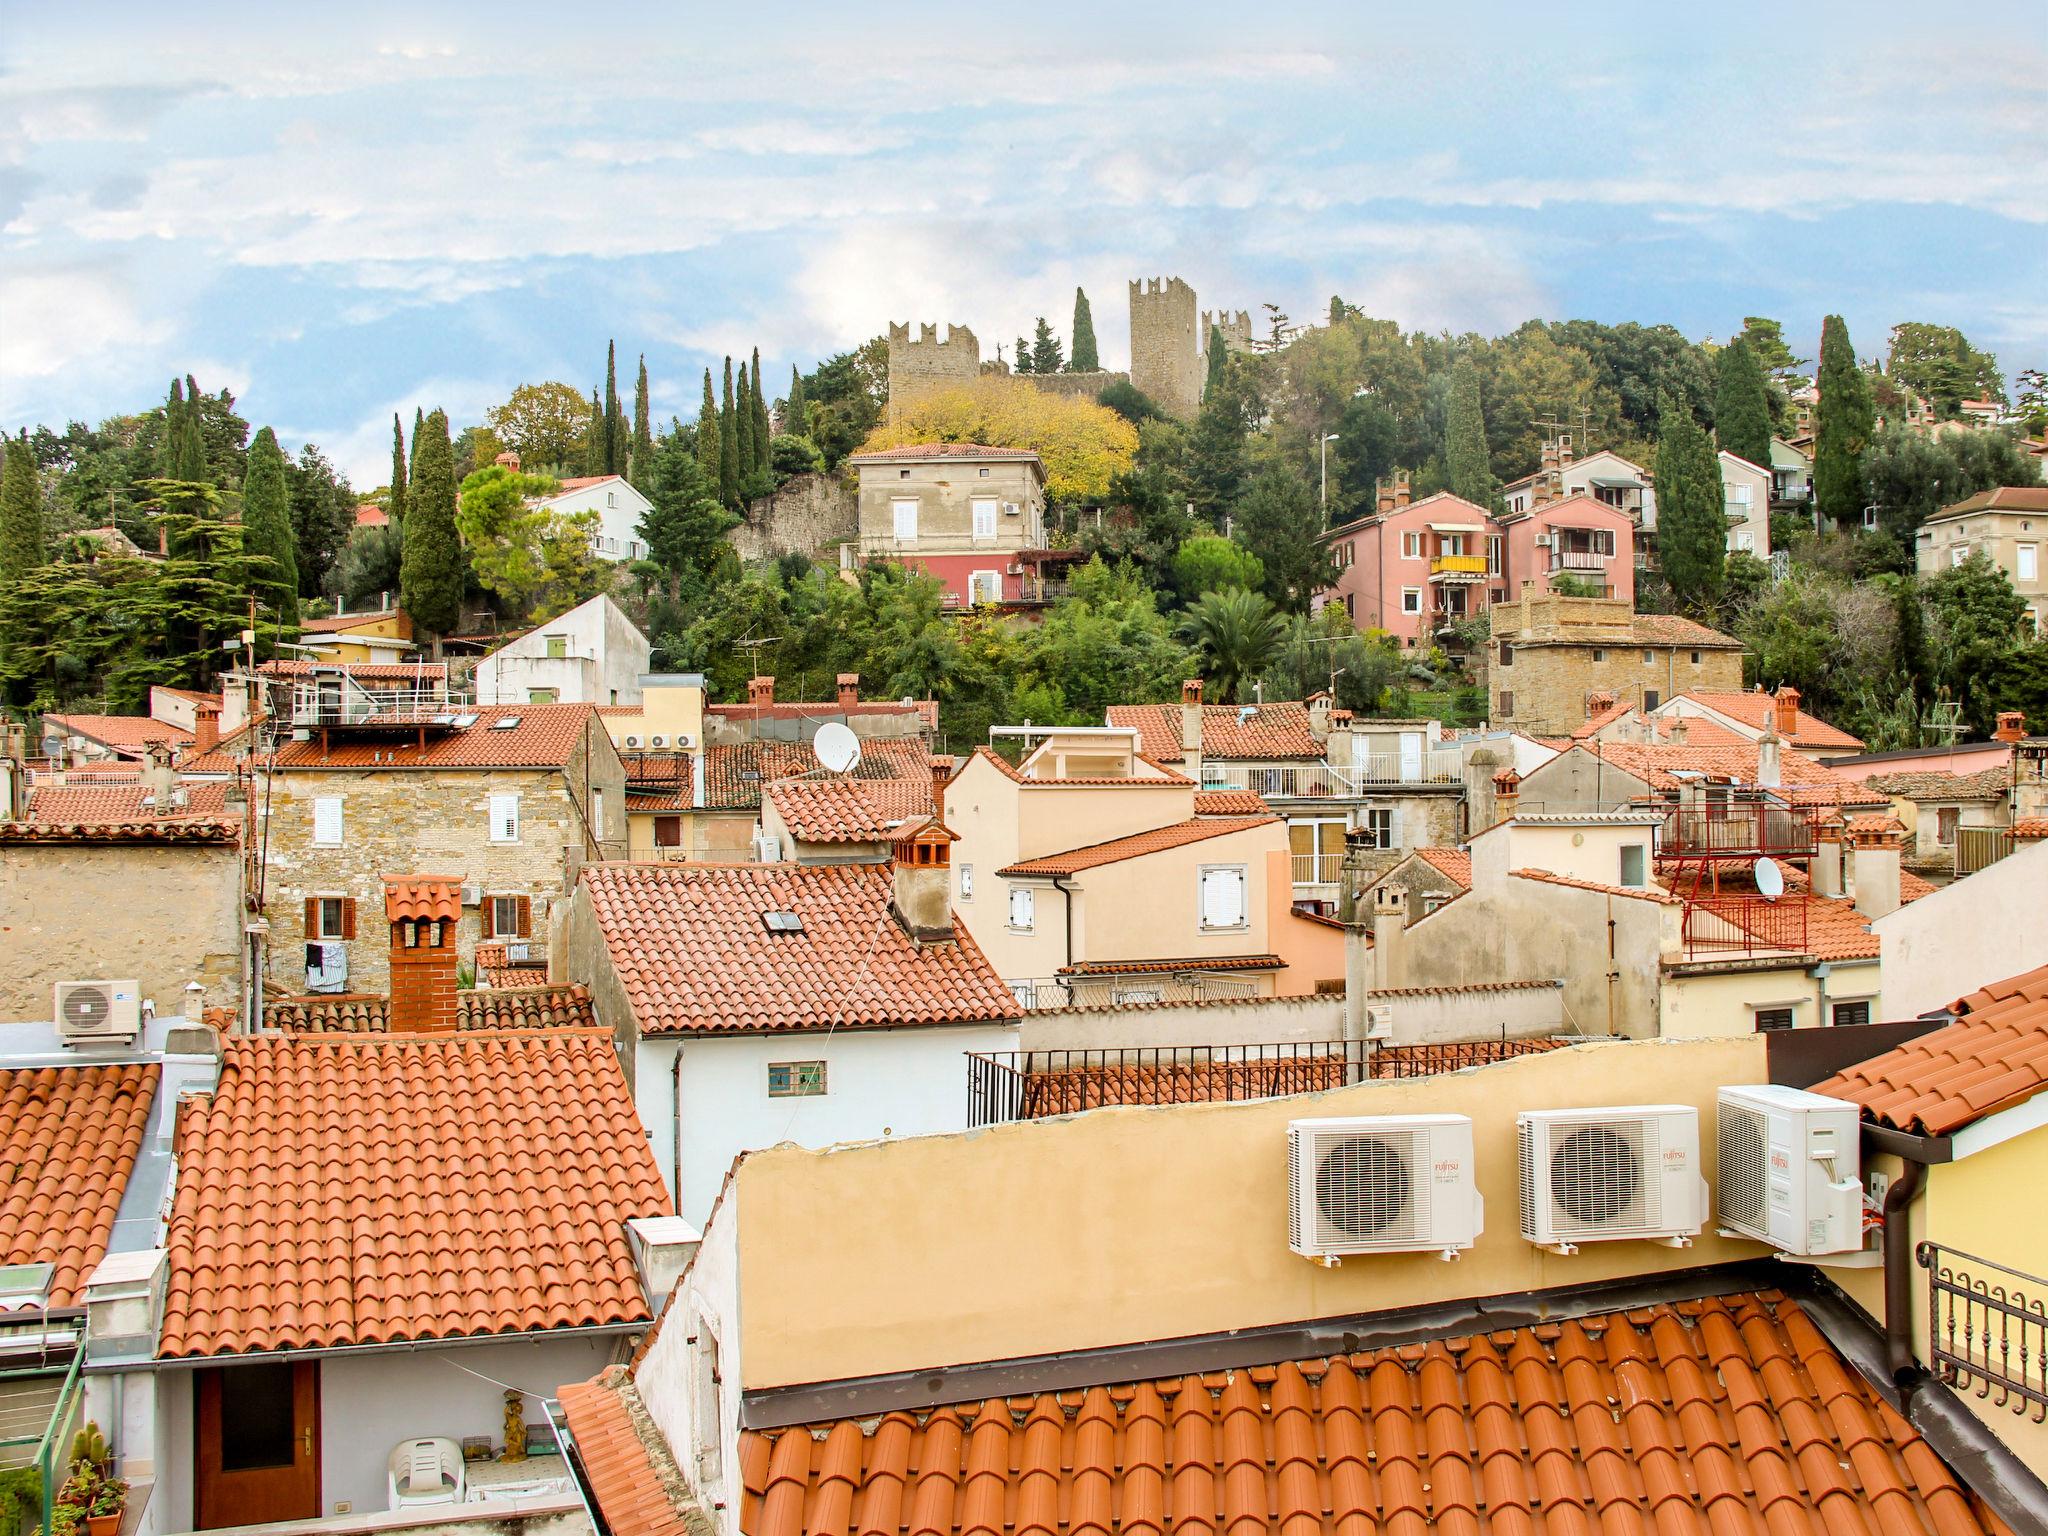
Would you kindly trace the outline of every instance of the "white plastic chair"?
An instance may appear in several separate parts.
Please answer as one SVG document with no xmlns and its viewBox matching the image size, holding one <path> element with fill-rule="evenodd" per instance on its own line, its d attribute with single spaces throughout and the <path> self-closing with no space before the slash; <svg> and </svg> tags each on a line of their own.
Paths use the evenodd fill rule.
<svg viewBox="0 0 2048 1536">
<path fill-rule="evenodd" d="M 462 1502 L 466 1478 L 459 1444 L 450 1438 L 433 1437 L 404 1440 L 393 1450 L 386 1466 L 390 1509 L 421 1505 L 432 1505 Z"/>
</svg>

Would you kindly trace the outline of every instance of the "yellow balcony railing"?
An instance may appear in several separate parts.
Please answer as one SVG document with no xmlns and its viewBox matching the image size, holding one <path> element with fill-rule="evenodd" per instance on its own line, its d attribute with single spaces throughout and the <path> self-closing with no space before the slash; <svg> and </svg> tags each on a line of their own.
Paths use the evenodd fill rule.
<svg viewBox="0 0 2048 1536">
<path fill-rule="evenodd" d="M 1430 570 L 1432 575 L 1451 574 L 1465 574 L 1483 576 L 1487 573 L 1487 558 L 1482 555 L 1441 555 L 1432 558 Z"/>
</svg>

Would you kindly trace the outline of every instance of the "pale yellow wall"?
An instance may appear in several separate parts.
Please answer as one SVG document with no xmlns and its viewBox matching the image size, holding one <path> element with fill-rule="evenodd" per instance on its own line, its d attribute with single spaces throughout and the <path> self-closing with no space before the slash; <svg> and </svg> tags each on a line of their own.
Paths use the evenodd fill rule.
<svg viewBox="0 0 2048 1536">
<path fill-rule="evenodd" d="M 998 507 L 996 536 L 986 547 L 1010 550 L 1039 544 L 1042 535 L 1043 489 L 1036 467 L 1021 461 L 1000 461 L 983 465 L 957 459 L 924 464 L 881 463 L 858 466 L 860 531 L 864 539 L 893 539 L 893 502 L 911 497 L 919 501 L 918 532 L 920 541 L 939 536 L 964 543 L 972 532 L 972 501 L 985 497 L 1016 504 L 1022 509 L 1018 516 L 1006 516 Z"/>
<path fill-rule="evenodd" d="M 657 682 L 643 684 L 643 695 L 637 710 L 630 713 L 607 712 L 602 718 L 615 744 L 623 747 L 628 734 L 640 737 L 644 746 L 654 733 L 664 735 L 672 748 L 680 737 L 700 746 L 704 739 L 704 690 L 702 686 L 677 682 Z"/>
<path fill-rule="evenodd" d="M 1714 1102 L 1720 1085 L 1766 1081 L 1764 1042 L 1750 1040 L 1594 1043 L 1431 1079 L 1369 1082 L 1319 1095 L 1241 1103 L 1097 1110 L 1065 1118 L 1017 1122 L 970 1134 L 913 1138 L 812 1153 L 787 1146 L 749 1155 L 736 1174 L 744 1220 L 739 1235 L 743 1385 L 749 1389 L 1090 1348 L 1592 1282 L 1760 1256 L 1761 1246 L 1715 1237 L 1711 1219 L 1690 1251 L 1641 1242 L 1589 1244 L 1570 1259 L 1543 1252 L 1520 1239 L 1515 1113 L 1521 1109 L 1683 1102 L 1701 1110 L 1702 1175 L 1714 1179 Z M 1444 1112 L 1470 1114 L 1486 1230 L 1455 1265 L 1428 1254 L 1361 1257 L 1329 1270 L 1288 1249 L 1286 1125 L 1294 1117 Z"/>
<path fill-rule="evenodd" d="M 1075 959 L 1090 961 L 1243 956 L 1271 953 L 1268 892 L 1274 868 L 1270 855 L 1287 856 L 1286 825 L 1274 819 L 1245 830 L 1082 871 L 1067 882 L 1076 890 Z M 1200 924 L 1200 871 L 1210 866 L 1241 866 L 1247 875 L 1247 923 L 1243 928 L 1210 930 Z M 1051 917 L 1058 941 L 1059 894 L 1040 881 L 1039 927 L 1045 929 Z M 1270 987 L 1270 977 L 1248 978 Z"/>
<path fill-rule="evenodd" d="M 1506 869 L 1542 869 L 1558 875 L 1612 885 L 1620 884 L 1621 848 L 1633 845 L 1644 849 L 1644 879 L 1651 875 L 1649 857 L 1653 828 L 1647 824 L 1628 826 L 1557 826 L 1518 821 L 1489 834 L 1490 839 L 1507 839 Z"/>
<path fill-rule="evenodd" d="M 1021 785 L 1016 803 L 1017 858 L 1039 857 L 1102 842 L 1190 819 L 1194 814 L 1193 784 L 1167 780 L 1155 785 L 1074 786 L 1070 785 Z M 984 771 L 995 771 L 984 762 Z"/>
</svg>

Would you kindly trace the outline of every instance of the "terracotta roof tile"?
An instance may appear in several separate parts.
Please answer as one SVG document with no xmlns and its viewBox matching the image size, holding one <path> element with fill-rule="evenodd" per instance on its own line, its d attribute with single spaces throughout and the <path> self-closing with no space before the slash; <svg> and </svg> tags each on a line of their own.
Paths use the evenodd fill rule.
<svg viewBox="0 0 2048 1536">
<path fill-rule="evenodd" d="M 1523 868 L 1510 871 L 1512 877 L 1653 902 L 1669 906 L 1683 906 L 1681 899 L 1660 888 L 1634 888 L 1576 878 L 1546 870 L 1533 868 Z"/>
<path fill-rule="evenodd" d="M 158 814 L 149 789 L 142 784 L 68 784 L 35 786 L 31 790 L 25 819 L 35 821 L 91 823 L 152 820 Z M 178 785 L 185 792 L 185 806 L 164 811 L 166 818 L 224 816 L 227 784 L 214 781 Z"/>
<path fill-rule="evenodd" d="M 302 619 L 299 626 L 302 633 L 336 633 L 405 617 L 401 609 Z"/>
<path fill-rule="evenodd" d="M 588 989 L 580 984 L 546 984 L 544 968 L 537 983 L 532 967 L 507 967 L 514 979 L 509 985 L 483 990 L 462 990 L 457 993 L 457 1029 L 465 1031 L 492 1031 L 512 1029 L 571 1029 L 592 1027 L 595 1020 Z M 264 1011 L 264 1028 L 298 1034 L 381 1034 L 388 1030 L 388 999 L 382 995 L 336 994 L 267 1000 Z"/>
<path fill-rule="evenodd" d="M 759 810 L 764 788 L 769 784 L 807 774 L 820 776 L 808 782 L 825 782 L 825 772 L 809 744 L 757 741 L 710 746 L 704 749 L 706 809 L 717 810 Z M 928 798 L 931 779 L 930 752 L 922 740 L 911 738 L 864 741 L 860 762 L 847 777 L 868 781 L 899 779 L 923 782 Z"/>
<path fill-rule="evenodd" d="M 1324 759 L 1324 746 L 1310 728 L 1308 704 L 1300 701 L 1283 701 L 1254 706 L 1208 704 L 1203 706 L 1201 747 L 1204 760 Z M 1108 726 L 1138 730 L 1141 749 L 1163 764 L 1183 762 L 1181 735 L 1182 705 L 1170 704 L 1111 705 L 1105 714 Z"/>
<path fill-rule="evenodd" d="M 283 771 L 373 767 L 383 770 L 459 768 L 562 768 L 589 738 L 605 735 L 592 706 L 585 704 L 485 706 L 463 711 L 478 717 L 470 727 L 426 735 L 423 748 L 417 737 L 362 739 L 341 731 L 331 735 L 325 751 L 317 729 L 307 741 L 288 740 L 279 746 L 274 765 Z"/>
<path fill-rule="evenodd" d="M 1199 971 L 1252 971 L 1281 969 L 1285 963 L 1277 954 L 1085 961 L 1059 967 L 1059 975 L 1111 976 Z"/>
<path fill-rule="evenodd" d="M 693 1528 L 684 1515 L 691 1507 L 685 1483 L 657 1429 L 653 1425 L 625 1368 L 614 1367 L 595 1380 L 563 1386 L 557 1396 L 583 1475 L 607 1528 L 617 1536 L 696 1536 L 702 1525 Z"/>
<path fill-rule="evenodd" d="M 908 461 L 936 458 L 990 459 L 1008 461 L 1040 462 L 1036 451 L 963 442 L 937 442 L 863 451 L 849 457 L 848 462 L 858 465 L 863 462 Z"/>
<path fill-rule="evenodd" d="M 931 778 L 795 780 L 772 785 L 766 792 L 794 838 L 811 843 L 861 843 L 890 839 L 908 823 L 930 816 L 932 808 Z"/>
<path fill-rule="evenodd" d="M 1774 717 L 1777 701 L 1772 694 L 1760 691 L 1689 690 L 1678 697 L 1689 699 L 1761 731 Z M 1858 752 L 1864 745 L 1863 741 L 1803 710 L 1798 710 L 1795 732 L 1788 739 L 1792 746 L 1812 748 L 1839 748 Z"/>
<path fill-rule="evenodd" d="M 1990 510 L 2048 512 L 2048 486 L 2002 486 L 1979 492 L 1964 500 L 1943 509 L 1936 517 L 1945 518 Z"/>
<path fill-rule="evenodd" d="M 1887 794 L 1919 801 L 1996 801 L 2004 799 L 2010 788 L 2010 768 L 2002 766 L 1968 774 L 1958 774 L 1941 771 L 1912 771 L 1871 776 L 1862 781 L 1872 788 Z"/>
<path fill-rule="evenodd" d="M 256 670 L 260 676 L 273 679 L 293 680 L 311 677 L 315 672 L 330 673 L 341 672 L 359 682 L 405 684 L 432 689 L 446 684 L 447 663 L 423 661 L 399 663 L 317 662 L 301 660 L 272 660 L 259 663 Z"/>
<path fill-rule="evenodd" d="M 1210 789 L 1197 791 L 1195 798 L 1195 811 L 1198 816 L 1249 816 L 1269 814 L 1268 806 L 1257 793 L 1247 789 Z"/>
<path fill-rule="evenodd" d="M 1427 846 L 1414 849 L 1415 856 L 1421 859 L 1463 889 L 1470 890 L 1472 883 L 1472 864 L 1469 850 L 1462 848 Z"/>
<path fill-rule="evenodd" d="M 1678 789 L 1684 781 L 1674 775 L 1678 770 L 1723 776 L 1738 783 L 1753 784 L 1757 775 L 1758 753 L 1755 742 L 1732 744 L 1655 744 L 1606 741 L 1575 742 L 1576 748 L 1595 754 L 1661 791 Z M 1889 797 L 1790 751 L 1780 754 L 1780 795 L 1792 804 L 1888 807 Z"/>
<path fill-rule="evenodd" d="M 547 964 L 544 945 L 536 941 L 521 941 L 527 943 L 529 960 L 514 962 L 508 960 L 506 943 L 478 944 L 475 953 L 476 983 L 480 988 L 519 989 L 547 985 Z M 584 1022 L 589 1022 L 586 1006 Z"/>
<path fill-rule="evenodd" d="M 140 1150 L 159 1080 L 159 1068 L 151 1063 L 0 1070 L 0 1264 L 52 1263 L 46 1303 L 56 1309 L 82 1305 L 85 1282 L 108 1249 L 118 1208 Z"/>
<path fill-rule="evenodd" d="M 180 1113 L 160 1356 L 175 1359 L 650 1321 L 624 1224 L 630 1218 L 673 1213 L 610 1040 L 595 1031 L 441 1036 L 249 1037 L 226 1041 L 218 1086 Z"/>
<path fill-rule="evenodd" d="M 0 822 L 0 844 L 125 844 L 138 843 L 222 844 L 240 841 L 241 821 L 232 818 L 182 816 L 128 821 L 92 822 L 22 821 Z"/>
<path fill-rule="evenodd" d="M 1254 816 L 1236 817 L 1200 817 L 1060 853 L 1023 860 L 996 871 L 1000 877 L 1054 876 L 1078 873 L 1085 870 L 1278 823 L 1278 818 L 1268 812 Z"/>
<path fill-rule="evenodd" d="M 1855 1065 L 1814 1086 L 1812 1091 L 1861 1104 L 1868 1118 L 1896 1129 L 1944 1136 L 2029 1099 L 2048 1086 L 2048 966 L 1995 983 L 1957 1001 L 1958 1021 Z"/>
<path fill-rule="evenodd" d="M 2011 836 L 2017 841 L 2029 841 L 2037 839 L 2048 838 L 2048 816 L 2023 817 L 2014 821 L 2010 829 Z"/>
<path fill-rule="evenodd" d="M 174 724 L 146 716 L 50 713 L 43 717 L 44 735 L 52 734 L 52 728 L 62 733 L 79 735 L 121 754 L 140 758 L 152 742 L 165 742 L 179 747 L 193 740 L 192 732 Z"/>
<path fill-rule="evenodd" d="M 647 1034 L 730 1034 L 997 1021 L 1018 1017 L 1021 1007 L 961 923 L 955 922 L 953 942 L 917 944 L 892 913 L 893 879 L 889 868 L 878 865 L 760 865 L 600 864 L 586 867 L 580 879 L 640 1029 Z M 769 932 L 763 914 L 790 911 L 802 922 L 801 932 Z"/>
<path fill-rule="evenodd" d="M 1633 617 L 1632 630 L 1636 642 L 1658 645 L 1693 646 L 1706 649 L 1741 649 L 1741 641 L 1689 619 L 1673 615 L 1638 614 Z"/>
<path fill-rule="evenodd" d="M 1886 1536 L 1994 1536 L 1994 1526 L 1914 1429 L 1883 1403 L 1790 1300 L 1765 1292 L 1724 1296 L 1398 1348 L 764 1431 L 741 1433 L 742 1528 L 750 1536 L 841 1536 L 856 1530 L 956 1533 L 1230 1533 L 1510 1536 L 1605 1532 L 1885 1531 Z"/>
</svg>

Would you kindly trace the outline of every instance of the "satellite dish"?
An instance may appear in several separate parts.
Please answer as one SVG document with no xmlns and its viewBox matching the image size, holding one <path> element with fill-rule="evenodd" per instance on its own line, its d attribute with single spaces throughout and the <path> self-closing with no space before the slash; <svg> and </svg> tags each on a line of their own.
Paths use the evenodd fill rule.
<svg viewBox="0 0 2048 1536">
<path fill-rule="evenodd" d="M 1760 857 L 1754 867 L 1755 883 L 1760 894 L 1768 901 L 1775 901 L 1784 894 L 1785 888 L 1784 876 L 1776 862 L 1768 857 Z"/>
<path fill-rule="evenodd" d="M 813 743 L 814 753 L 821 765 L 834 773 L 845 773 L 857 765 L 862 757 L 859 739 L 851 729 L 839 722 L 827 722 L 818 728 Z"/>
</svg>

